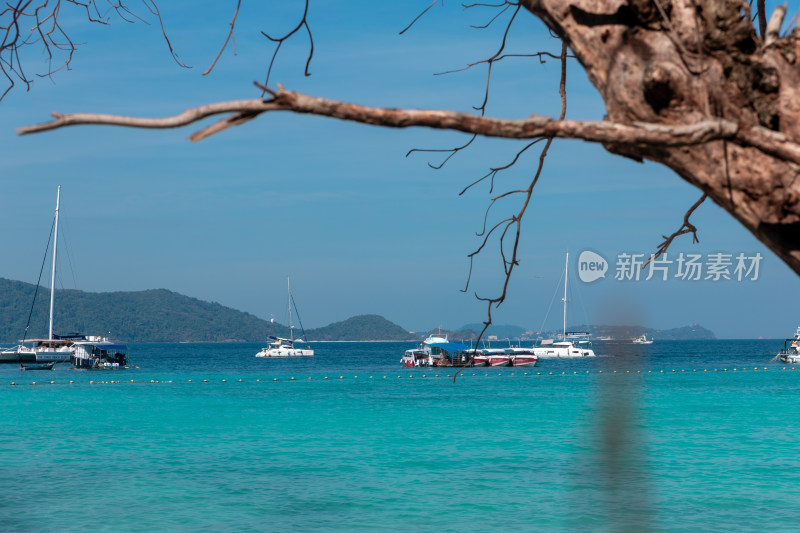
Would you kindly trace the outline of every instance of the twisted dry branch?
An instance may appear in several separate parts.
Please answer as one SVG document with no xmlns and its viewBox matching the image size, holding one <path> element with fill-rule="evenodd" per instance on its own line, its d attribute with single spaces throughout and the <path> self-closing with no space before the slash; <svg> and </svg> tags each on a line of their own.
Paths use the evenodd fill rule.
<svg viewBox="0 0 800 533">
<path fill-rule="evenodd" d="M 399 128 L 418 127 L 452 130 L 488 137 L 523 139 L 546 137 L 578 139 L 590 142 L 630 145 L 691 146 L 721 140 L 726 140 L 744 147 L 753 147 L 769 155 L 800 164 L 800 145 L 784 135 L 758 126 L 746 127 L 728 119 L 711 118 L 691 124 L 671 125 L 637 122 L 626 124 L 604 121 L 557 120 L 547 116 L 533 115 L 525 119 L 501 119 L 451 111 L 369 107 L 308 95 L 279 88 L 272 98 L 227 101 L 190 108 L 177 115 L 161 118 L 147 118 L 118 115 L 85 113 L 65 114 L 53 112 L 54 120 L 16 129 L 19 135 L 35 133 L 76 125 L 112 125 L 128 127 L 156 129 L 183 127 L 216 115 L 232 115 L 225 120 L 240 116 L 256 116 L 269 112 L 282 111 L 323 116 L 378 126 Z M 198 141 L 227 128 L 221 127 L 210 133 L 198 132 L 189 137 L 193 141 Z"/>
<path fill-rule="evenodd" d="M 691 233 L 693 238 L 693 243 L 700 243 L 697 234 L 697 229 L 689 220 L 694 211 L 707 199 L 708 194 L 704 193 L 685 213 L 682 226 L 676 231 L 669 236 L 662 235 L 663 241 L 659 246 L 655 254 L 651 255 L 650 259 L 643 264 L 641 268 L 644 269 L 655 259 L 665 253 L 675 238 L 687 234 Z"/>
</svg>

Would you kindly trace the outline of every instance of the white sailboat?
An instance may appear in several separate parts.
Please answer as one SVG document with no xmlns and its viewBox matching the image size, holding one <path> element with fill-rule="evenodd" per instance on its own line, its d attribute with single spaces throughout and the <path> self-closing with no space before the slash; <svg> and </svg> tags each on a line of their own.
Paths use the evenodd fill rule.
<svg viewBox="0 0 800 533">
<path fill-rule="evenodd" d="M 62 337 L 54 334 L 54 304 L 56 267 L 60 200 L 60 185 L 58 188 L 55 215 L 53 239 L 52 265 L 51 274 L 49 320 L 49 333 L 47 339 L 23 339 L 19 346 L 0 352 L 0 361 L 5 362 L 56 362 L 69 361 L 71 356 L 74 352 L 73 344 L 76 339 L 72 337 Z"/>
<path fill-rule="evenodd" d="M 293 332 L 294 327 L 292 323 L 292 310 L 293 300 L 291 294 L 290 281 L 287 276 L 288 306 L 288 318 L 290 335 L 289 339 L 272 336 L 268 337 L 269 341 L 268 346 L 264 348 L 254 356 L 263 358 L 282 357 L 310 357 L 314 356 L 314 351 L 306 348 L 296 348 L 294 343 L 305 343 L 304 339 L 294 339 Z"/>
<path fill-rule="evenodd" d="M 567 302 L 569 253 L 566 253 L 563 307 L 563 325 L 562 340 L 557 342 L 550 341 L 542 341 L 542 345 L 534 347 L 533 351 L 536 356 L 540 358 L 567 358 L 594 357 L 595 355 L 592 349 L 588 347 L 589 341 L 582 341 L 570 340 L 566 330 L 567 310 Z"/>
</svg>

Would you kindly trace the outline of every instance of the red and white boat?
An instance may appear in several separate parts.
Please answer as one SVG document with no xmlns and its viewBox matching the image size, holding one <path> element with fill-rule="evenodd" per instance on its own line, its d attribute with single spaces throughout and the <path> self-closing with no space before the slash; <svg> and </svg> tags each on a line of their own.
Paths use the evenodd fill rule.
<svg viewBox="0 0 800 533">
<path fill-rule="evenodd" d="M 538 362 L 539 358 L 534 354 L 532 349 L 524 348 L 509 348 L 509 352 L 511 356 L 511 366 L 518 367 L 534 367 Z"/>
<path fill-rule="evenodd" d="M 476 350 L 473 356 L 473 362 L 472 366 L 479 367 L 489 366 L 489 357 L 483 354 L 481 350 Z"/>
<path fill-rule="evenodd" d="M 492 367 L 502 367 L 509 366 L 511 361 L 511 356 L 507 353 L 505 349 L 493 349 L 484 349 L 483 352 L 488 358 L 488 365 Z"/>
</svg>

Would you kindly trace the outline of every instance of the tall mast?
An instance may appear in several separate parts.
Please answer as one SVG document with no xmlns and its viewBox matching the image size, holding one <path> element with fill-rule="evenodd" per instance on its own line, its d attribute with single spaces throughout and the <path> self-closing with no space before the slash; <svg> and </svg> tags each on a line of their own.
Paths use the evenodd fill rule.
<svg viewBox="0 0 800 533">
<path fill-rule="evenodd" d="M 56 210 L 55 211 L 55 223 L 53 247 L 52 261 L 50 302 L 49 325 L 49 340 L 53 341 L 53 327 L 54 305 L 55 276 L 56 270 L 57 244 L 60 196 L 60 186 L 58 186 Z"/>
<path fill-rule="evenodd" d="M 287 281 L 288 303 L 288 317 L 290 332 L 290 338 L 293 344 L 293 328 L 291 316 L 292 316 L 291 309 L 292 305 L 290 285 L 290 279 L 287 275 Z"/>
<path fill-rule="evenodd" d="M 569 254 L 567 251 L 566 255 L 565 268 L 565 286 L 563 302 L 564 302 L 563 309 L 563 340 L 566 341 L 566 330 L 567 308 L 567 296 L 568 274 L 568 266 Z"/>
</svg>

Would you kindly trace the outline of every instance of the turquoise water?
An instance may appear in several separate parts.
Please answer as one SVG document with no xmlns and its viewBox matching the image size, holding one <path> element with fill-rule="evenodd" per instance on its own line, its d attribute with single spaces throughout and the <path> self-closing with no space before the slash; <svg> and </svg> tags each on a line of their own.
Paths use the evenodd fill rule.
<svg viewBox="0 0 800 533">
<path fill-rule="evenodd" d="M 406 343 L 319 343 L 313 359 L 266 360 L 253 357 L 260 344 L 177 344 L 133 345 L 130 356 L 138 370 L 81 372 L 63 366 L 51 372 L 22 372 L 11 365 L 0 366 L 0 496 L 0 529 L 11 531 L 630 531 L 795 531 L 800 499 L 800 461 L 798 455 L 800 369 L 768 361 L 783 343 L 774 341 L 657 342 L 647 347 L 597 343 L 594 350 L 608 356 L 578 361 L 543 360 L 536 369 L 468 370 L 454 385 L 449 369 L 407 370 L 398 364 Z"/>
</svg>

